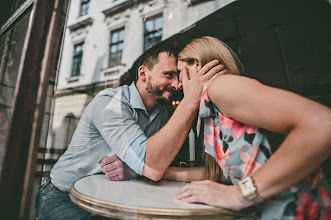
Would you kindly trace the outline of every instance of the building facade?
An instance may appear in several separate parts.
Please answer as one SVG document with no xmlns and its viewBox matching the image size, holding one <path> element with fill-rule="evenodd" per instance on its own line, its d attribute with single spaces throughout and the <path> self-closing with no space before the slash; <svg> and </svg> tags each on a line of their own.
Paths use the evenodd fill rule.
<svg viewBox="0 0 331 220">
<path fill-rule="evenodd" d="M 59 71 L 53 108 L 53 114 L 47 146 L 56 149 L 66 149 L 84 108 L 98 92 L 106 88 L 119 86 L 119 79 L 131 66 L 136 59 L 146 50 L 155 44 L 177 33 L 193 26 L 196 22 L 215 11 L 234 1 L 232 0 L 208 0 L 202 1 L 194 0 L 79 0 L 72 0 L 69 9 L 62 52 L 60 54 Z"/>
</svg>

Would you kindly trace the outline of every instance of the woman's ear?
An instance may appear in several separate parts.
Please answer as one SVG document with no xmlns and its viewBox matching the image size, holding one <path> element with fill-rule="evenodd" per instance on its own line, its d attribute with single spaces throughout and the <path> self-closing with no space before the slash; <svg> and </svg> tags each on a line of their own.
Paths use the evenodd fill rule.
<svg viewBox="0 0 331 220">
<path fill-rule="evenodd" d="M 197 71 L 201 71 L 200 70 L 202 67 L 201 62 L 197 60 L 195 60 L 195 63 Z"/>
<path fill-rule="evenodd" d="M 139 66 L 138 71 L 138 75 L 139 79 L 145 82 L 147 77 L 146 74 L 147 67 L 143 65 L 141 66 Z"/>
</svg>

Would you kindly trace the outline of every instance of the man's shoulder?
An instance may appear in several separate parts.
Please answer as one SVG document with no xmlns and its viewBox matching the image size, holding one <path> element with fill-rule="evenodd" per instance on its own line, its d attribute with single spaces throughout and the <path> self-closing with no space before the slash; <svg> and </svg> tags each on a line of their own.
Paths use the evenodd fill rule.
<svg viewBox="0 0 331 220">
<path fill-rule="evenodd" d="M 129 102 L 130 94 L 129 87 L 130 86 L 125 85 L 115 88 L 108 88 L 101 91 L 96 95 L 94 99 L 97 99 L 101 97 L 109 97 L 113 99 L 117 100 L 121 102 Z"/>
</svg>

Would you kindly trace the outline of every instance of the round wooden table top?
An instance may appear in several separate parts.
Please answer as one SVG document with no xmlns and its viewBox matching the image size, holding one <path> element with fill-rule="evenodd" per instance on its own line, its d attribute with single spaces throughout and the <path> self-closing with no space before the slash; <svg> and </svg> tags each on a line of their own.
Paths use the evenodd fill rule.
<svg viewBox="0 0 331 220">
<path fill-rule="evenodd" d="M 109 181 L 104 174 L 97 174 L 84 177 L 74 182 L 70 190 L 70 198 L 74 203 L 84 209 L 102 216 L 119 219 L 231 219 L 234 217 L 243 217 L 243 213 L 237 213 L 221 208 L 217 208 L 201 204 L 191 204 L 180 201 L 173 198 L 174 193 L 178 192 L 187 183 L 163 180 L 156 182 L 150 180 L 144 179 L 121 181 Z"/>
</svg>

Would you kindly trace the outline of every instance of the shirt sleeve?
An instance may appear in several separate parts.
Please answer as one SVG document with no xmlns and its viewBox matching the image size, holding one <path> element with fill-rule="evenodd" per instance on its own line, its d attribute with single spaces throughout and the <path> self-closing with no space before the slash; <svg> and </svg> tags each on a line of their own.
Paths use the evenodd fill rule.
<svg viewBox="0 0 331 220">
<path fill-rule="evenodd" d="M 142 175 L 144 164 L 146 148 L 147 138 L 144 134 L 142 134 L 136 138 L 129 146 L 129 147 L 125 153 L 124 158 L 125 163 L 138 174 L 141 175 Z"/>
<path fill-rule="evenodd" d="M 135 119 L 137 116 L 133 108 L 129 106 L 126 102 L 120 101 L 122 97 L 99 96 L 92 104 L 90 115 L 91 121 L 100 133 L 103 139 L 119 158 L 123 161 L 138 174 L 141 175 L 142 173 L 144 163 L 147 138 Z"/>
</svg>

